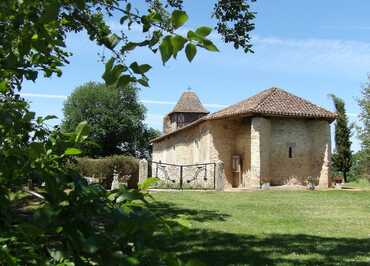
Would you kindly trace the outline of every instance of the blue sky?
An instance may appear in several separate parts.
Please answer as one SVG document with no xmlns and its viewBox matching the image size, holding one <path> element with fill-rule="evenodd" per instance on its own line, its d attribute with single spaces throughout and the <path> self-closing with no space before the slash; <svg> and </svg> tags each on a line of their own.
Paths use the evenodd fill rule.
<svg viewBox="0 0 370 266">
<path fill-rule="evenodd" d="M 166 66 L 162 66 L 159 56 L 146 51 L 140 50 L 132 55 L 140 63 L 150 63 L 153 67 L 149 74 L 151 88 L 141 89 L 140 98 L 148 109 L 146 121 L 153 127 L 161 129 L 163 115 L 170 111 L 182 92 L 190 87 L 197 93 L 202 101 L 211 112 L 216 111 L 224 106 L 237 102 L 272 86 L 276 86 L 309 100 L 328 109 L 333 110 L 332 104 L 327 95 L 333 93 L 345 99 L 351 121 L 357 121 L 359 110 L 356 100 L 370 70 L 370 21 L 367 14 L 370 9 L 370 1 L 360 0 L 346 1 L 324 0 L 260 0 L 252 5 L 257 14 L 255 22 L 256 26 L 253 36 L 254 54 L 245 54 L 229 45 L 224 45 L 217 35 L 211 35 L 214 41 L 220 49 L 219 53 L 200 51 L 192 63 L 188 63 L 183 53 L 179 55 L 177 60 L 171 60 Z M 107 52 L 89 41 L 85 35 L 68 35 L 68 47 L 74 55 L 70 59 L 71 64 L 65 67 L 62 78 L 40 79 L 35 83 L 26 83 L 23 92 L 25 96 L 31 103 L 31 108 L 40 115 L 55 114 L 62 119 L 63 101 L 76 87 L 88 81 L 101 81 L 103 66 L 97 54 Z M 202 25 L 214 25 L 215 21 L 210 18 L 211 9 L 215 1 L 201 0 L 185 0 L 185 9 L 191 17 L 185 27 L 189 29 Z M 117 21 L 111 20 L 113 30 L 119 30 L 120 26 Z M 353 136 L 353 149 L 357 150 L 359 146 L 358 140 Z M 131 37 L 138 38 L 139 34 L 134 32 Z"/>
</svg>

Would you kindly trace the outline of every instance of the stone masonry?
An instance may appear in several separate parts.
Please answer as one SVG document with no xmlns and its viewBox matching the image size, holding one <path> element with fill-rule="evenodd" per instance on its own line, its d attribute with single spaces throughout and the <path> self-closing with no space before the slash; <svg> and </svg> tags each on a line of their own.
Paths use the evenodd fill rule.
<svg viewBox="0 0 370 266">
<path fill-rule="evenodd" d="M 331 137 L 330 124 L 335 118 L 334 114 L 282 90 L 274 88 L 263 92 L 244 101 L 220 111 L 206 116 L 202 113 L 201 118 L 167 133 L 153 141 L 153 161 L 177 164 L 190 164 L 223 162 L 224 188 L 238 187 L 253 188 L 259 187 L 261 183 L 268 182 L 272 185 L 297 184 L 305 184 L 311 176 L 321 188 L 330 186 Z M 240 172 L 236 171 L 233 167 L 235 157 L 240 158 Z M 193 116 L 196 111 L 188 114 Z M 187 104 L 183 100 L 182 104 Z"/>
</svg>

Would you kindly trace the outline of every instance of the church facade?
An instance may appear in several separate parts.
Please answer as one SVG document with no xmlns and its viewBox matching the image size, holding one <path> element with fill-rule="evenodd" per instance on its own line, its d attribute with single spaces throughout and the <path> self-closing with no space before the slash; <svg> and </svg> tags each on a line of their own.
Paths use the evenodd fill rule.
<svg viewBox="0 0 370 266">
<path fill-rule="evenodd" d="M 153 148 L 152 161 L 175 164 L 192 164 L 222 161 L 224 165 L 224 188 L 236 187 L 251 188 L 258 187 L 261 183 L 268 182 L 272 185 L 283 185 L 291 182 L 303 184 L 310 178 L 314 179 L 320 187 L 329 187 L 330 181 L 331 139 L 330 124 L 335 120 L 336 114 L 326 110 L 286 91 L 276 88 L 271 88 L 245 100 L 214 113 L 210 113 L 204 108 L 196 94 L 191 91 L 184 92 L 174 109 L 164 118 L 162 135 L 152 141 Z"/>
</svg>

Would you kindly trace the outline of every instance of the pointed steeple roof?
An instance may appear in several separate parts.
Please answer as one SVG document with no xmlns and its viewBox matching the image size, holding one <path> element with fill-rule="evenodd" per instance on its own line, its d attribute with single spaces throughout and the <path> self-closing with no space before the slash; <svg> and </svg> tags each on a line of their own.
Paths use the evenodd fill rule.
<svg viewBox="0 0 370 266">
<path fill-rule="evenodd" d="M 181 96 L 179 100 L 174 108 L 171 113 L 202 113 L 207 114 L 209 113 L 203 106 L 195 92 L 188 90 L 190 91 L 185 91 Z"/>
</svg>

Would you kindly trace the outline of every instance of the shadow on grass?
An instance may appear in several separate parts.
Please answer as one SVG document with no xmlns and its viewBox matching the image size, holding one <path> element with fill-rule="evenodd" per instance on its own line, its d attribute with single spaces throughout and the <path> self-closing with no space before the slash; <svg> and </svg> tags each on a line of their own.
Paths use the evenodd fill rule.
<svg viewBox="0 0 370 266">
<path fill-rule="evenodd" d="M 163 250 L 176 252 L 185 261 L 194 258 L 198 259 L 209 265 L 370 265 L 370 239 L 340 238 L 322 237 L 309 235 L 273 234 L 263 236 L 234 234 L 216 231 L 192 229 L 185 232 L 181 231 L 174 232 L 173 237 L 166 239 L 158 239 L 157 243 L 161 243 Z M 158 203 L 153 206 L 156 212 L 169 218 L 175 218 L 179 215 L 186 215 L 189 220 L 204 222 L 209 221 L 221 221 L 226 219 L 230 216 L 213 211 L 194 210 L 181 208 L 170 203 Z"/>
<path fill-rule="evenodd" d="M 221 213 L 217 211 L 201 210 L 182 208 L 174 204 L 165 202 L 155 202 L 150 204 L 151 209 L 158 215 L 165 218 L 177 218 L 180 216 L 184 216 L 188 219 L 194 221 L 200 222 L 211 221 L 225 221 L 231 215 Z"/>
</svg>

